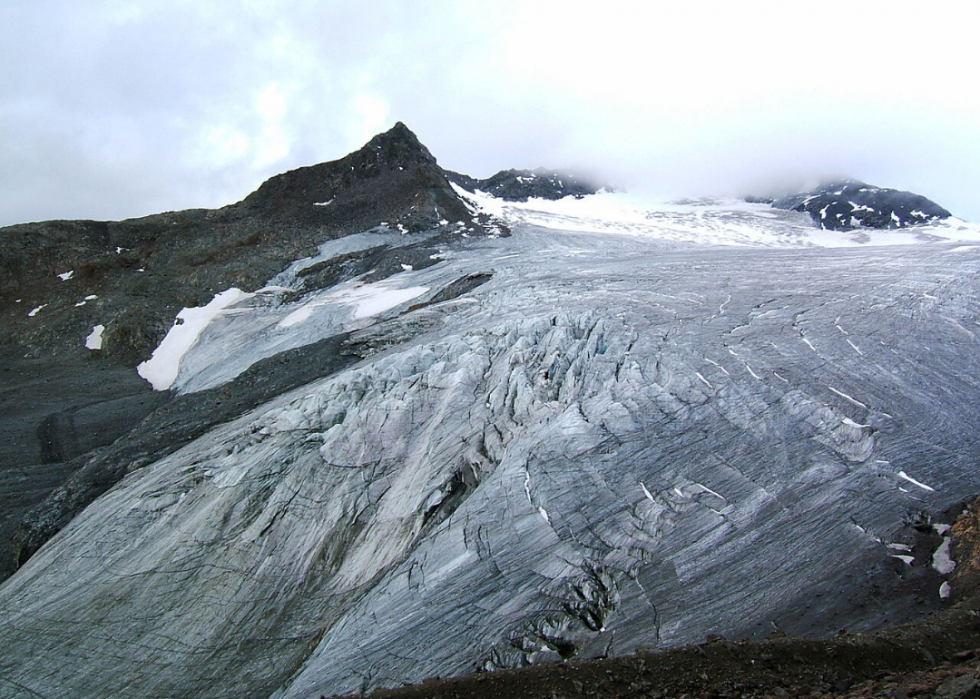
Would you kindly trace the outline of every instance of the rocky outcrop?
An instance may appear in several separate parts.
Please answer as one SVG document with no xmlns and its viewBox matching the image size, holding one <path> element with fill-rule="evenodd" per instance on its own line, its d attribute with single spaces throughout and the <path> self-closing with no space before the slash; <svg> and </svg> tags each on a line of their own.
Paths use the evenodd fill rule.
<svg viewBox="0 0 980 699">
<path fill-rule="evenodd" d="M 894 229 L 925 224 L 950 217 L 950 212 L 927 198 L 910 192 L 877 187 L 852 179 L 825 182 L 813 190 L 780 197 L 772 200 L 772 207 L 808 213 L 815 224 L 823 229 L 834 230 L 849 230 L 863 228 Z"/>
<path fill-rule="evenodd" d="M 279 225 L 320 225 L 353 233 L 383 224 L 395 229 L 416 232 L 453 224 L 473 233 L 477 230 L 472 214 L 451 188 L 449 179 L 428 150 L 404 124 L 398 122 L 391 130 L 375 137 L 361 149 L 339 160 L 294 170 L 272 178 L 239 204 L 229 208 L 227 214 L 233 216 L 247 213 Z"/>
<path fill-rule="evenodd" d="M 556 200 L 569 196 L 579 198 L 596 193 L 602 189 L 612 191 L 611 187 L 596 184 L 591 179 L 571 174 L 538 168 L 534 170 L 526 170 L 510 169 L 501 171 L 488 178 L 481 180 L 456 173 L 448 173 L 452 180 L 469 192 L 481 191 L 503 200 L 523 202 L 533 198 Z"/>
<path fill-rule="evenodd" d="M 129 365 L 146 358 L 182 307 L 204 305 L 216 292 L 232 287 L 253 291 L 293 261 L 316 252 L 317 244 L 374 228 L 409 233 L 438 231 L 447 236 L 506 233 L 486 215 L 474 214 L 454 192 L 446 174 L 412 132 L 400 123 L 341 160 L 291 171 L 270 179 L 241 202 L 221 209 L 173 212 L 119 222 L 57 221 L 13 226 L 0 230 L 0 307 L 17 352 L 38 355 L 85 353 L 77 338 L 100 321 L 107 327 L 102 354 Z M 44 306 L 29 319 L 29 311 Z"/>
</svg>

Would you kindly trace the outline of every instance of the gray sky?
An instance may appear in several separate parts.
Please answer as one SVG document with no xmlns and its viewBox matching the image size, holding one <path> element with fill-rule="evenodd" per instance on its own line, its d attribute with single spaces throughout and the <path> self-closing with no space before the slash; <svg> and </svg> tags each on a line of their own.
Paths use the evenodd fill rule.
<svg viewBox="0 0 980 699">
<path fill-rule="evenodd" d="M 216 207 L 239 200 L 272 174 L 343 156 L 400 119 L 413 129 L 444 166 L 482 178 L 506 167 L 571 167 L 590 170 L 637 191 L 666 196 L 729 193 L 794 178 L 837 173 L 926 195 L 961 217 L 980 222 L 980 97 L 973 74 L 980 61 L 970 2 L 697 2 L 601 2 L 430 0 L 347 0 L 210 0 L 2 0 L 0 15 L 0 224 L 56 218 L 116 219 L 190 207 Z"/>
</svg>

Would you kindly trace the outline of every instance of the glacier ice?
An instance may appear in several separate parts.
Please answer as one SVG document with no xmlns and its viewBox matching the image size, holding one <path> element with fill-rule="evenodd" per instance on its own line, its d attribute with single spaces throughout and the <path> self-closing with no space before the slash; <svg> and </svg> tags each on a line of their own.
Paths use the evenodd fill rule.
<svg viewBox="0 0 980 699">
<path fill-rule="evenodd" d="M 702 640 L 708 632 L 734 637 L 767 634 L 774 622 L 791 633 L 831 634 L 841 626 L 863 630 L 916 613 L 886 541 L 899 541 L 910 509 L 941 509 L 980 486 L 974 430 L 979 355 L 975 335 L 980 254 L 951 242 L 873 248 L 842 232 L 805 230 L 799 214 L 715 205 L 612 218 L 568 212 L 583 202 L 501 204 L 513 236 L 442 243 L 432 266 L 401 270 L 374 289 L 403 291 L 398 304 L 358 316 L 356 303 L 330 303 L 373 281 L 347 281 L 294 298 L 287 293 L 305 261 L 214 317 L 183 354 L 174 386 L 188 392 L 221 385 L 263 358 L 343 332 L 376 351 L 349 368 L 290 391 L 131 474 L 92 504 L 0 588 L 0 675 L 47 694 L 309 697 L 566 657 L 587 657 Z M 320 251 L 322 260 L 371 247 L 369 236 Z M 439 295 L 467 275 L 479 275 L 480 286 Z"/>
</svg>

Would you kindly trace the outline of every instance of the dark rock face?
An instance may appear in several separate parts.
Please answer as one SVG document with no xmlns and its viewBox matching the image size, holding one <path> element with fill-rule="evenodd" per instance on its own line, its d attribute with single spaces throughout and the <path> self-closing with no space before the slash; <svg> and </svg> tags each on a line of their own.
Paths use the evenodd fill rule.
<svg viewBox="0 0 980 699">
<path fill-rule="evenodd" d="M 859 228 L 895 229 L 924 224 L 951 217 L 950 212 L 927 198 L 910 192 L 872 186 L 857 180 L 847 179 L 822 184 L 814 190 L 781 197 L 771 201 L 772 207 L 809 213 L 814 223 L 822 228 L 832 230 L 849 230 Z M 750 200 L 760 201 L 758 196 Z"/>
<path fill-rule="evenodd" d="M 51 492 L 63 485 L 90 451 L 106 446 L 138 425 L 142 417 L 167 401 L 168 394 L 154 392 L 131 368 L 119 367 L 106 362 L 49 360 L 6 356 L 0 369 L 0 528 L 0 580 L 9 576 L 17 566 L 18 551 L 11 551 L 11 543 L 17 530 L 32 509 L 42 504 Z"/>
<path fill-rule="evenodd" d="M 342 228 L 348 232 L 358 232 L 379 224 L 378 213 L 383 212 L 384 221 L 392 227 L 414 232 L 431 229 L 447 223 L 473 226 L 469 211 L 452 189 L 446 174 L 438 165 L 435 159 L 410 130 L 399 122 L 389 131 L 375 137 L 361 149 L 339 160 L 294 170 L 272 178 L 232 209 L 237 213 L 244 212 L 278 224 L 324 225 Z"/>
<path fill-rule="evenodd" d="M 596 193 L 601 189 L 612 189 L 595 183 L 588 179 L 573 175 L 539 168 L 534 170 L 526 170 L 510 169 L 501 171 L 489 178 L 480 180 L 455 173 L 449 174 L 455 183 L 471 192 L 482 191 L 495 197 L 509 201 L 526 201 L 531 198 L 538 198 L 556 200 L 569 196 L 579 198 Z"/>
</svg>

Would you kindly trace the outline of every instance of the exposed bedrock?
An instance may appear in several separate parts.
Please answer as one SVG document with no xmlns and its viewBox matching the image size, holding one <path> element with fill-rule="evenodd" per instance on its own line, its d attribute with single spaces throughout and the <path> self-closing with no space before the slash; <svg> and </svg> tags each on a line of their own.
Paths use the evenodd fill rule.
<svg viewBox="0 0 980 699">
<path fill-rule="evenodd" d="M 451 180 L 470 192 L 481 191 L 503 200 L 525 202 L 532 198 L 555 200 L 570 196 L 579 198 L 596 193 L 602 189 L 613 191 L 612 187 L 597 184 L 594 179 L 570 173 L 565 173 L 539 168 L 534 170 L 520 169 L 503 170 L 488 178 L 481 180 L 457 173 L 446 173 Z"/>
<path fill-rule="evenodd" d="M 951 217 L 950 212 L 926 197 L 910 192 L 873 186 L 857 180 L 843 179 L 824 183 L 810 191 L 779 197 L 772 202 L 773 207 L 808 213 L 815 225 L 828 230 L 848 230 L 864 228 L 895 229 L 921 225 Z"/>
</svg>

